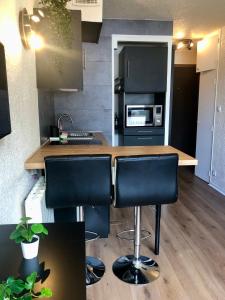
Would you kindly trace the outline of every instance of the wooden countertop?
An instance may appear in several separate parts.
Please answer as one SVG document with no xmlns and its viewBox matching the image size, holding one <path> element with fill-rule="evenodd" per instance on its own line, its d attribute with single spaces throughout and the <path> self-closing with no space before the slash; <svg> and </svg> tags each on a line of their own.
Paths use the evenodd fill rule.
<svg viewBox="0 0 225 300">
<path fill-rule="evenodd" d="M 194 158 L 177 149 L 170 146 L 118 146 L 116 147 L 108 146 L 106 141 L 104 137 L 101 133 L 96 133 L 95 137 L 102 140 L 102 145 L 51 145 L 47 144 L 41 147 L 32 155 L 25 161 L 25 169 L 29 170 L 36 169 L 45 169 L 44 158 L 48 156 L 67 155 L 95 154 L 111 154 L 113 159 L 117 156 L 145 155 L 156 154 L 164 154 L 177 153 L 179 156 L 179 166 L 186 166 L 197 165 L 198 161 Z"/>
</svg>

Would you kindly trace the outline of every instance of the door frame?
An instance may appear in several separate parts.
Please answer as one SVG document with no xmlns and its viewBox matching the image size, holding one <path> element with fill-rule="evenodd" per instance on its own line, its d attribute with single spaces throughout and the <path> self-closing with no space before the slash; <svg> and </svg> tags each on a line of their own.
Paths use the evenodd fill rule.
<svg viewBox="0 0 225 300">
<path fill-rule="evenodd" d="M 162 35 L 117 35 L 113 34 L 112 37 L 112 54 L 111 52 L 112 58 L 112 146 L 115 146 L 115 136 L 114 115 L 115 113 L 114 98 L 114 50 L 118 48 L 118 43 L 123 42 L 133 42 L 142 43 L 140 42 L 146 43 L 150 42 L 167 43 L 168 47 L 167 71 L 167 86 L 165 104 L 165 130 L 164 145 L 168 145 L 169 140 L 170 120 L 170 107 L 171 93 L 170 95 L 171 87 L 171 79 L 172 57 L 172 36 Z"/>
</svg>

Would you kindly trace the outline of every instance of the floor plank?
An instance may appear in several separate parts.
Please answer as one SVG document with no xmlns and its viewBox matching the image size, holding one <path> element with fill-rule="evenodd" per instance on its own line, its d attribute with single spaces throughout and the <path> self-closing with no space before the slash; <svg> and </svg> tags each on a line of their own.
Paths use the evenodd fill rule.
<svg viewBox="0 0 225 300">
<path fill-rule="evenodd" d="M 144 207 L 142 211 L 142 227 L 152 232 L 152 237 L 142 243 L 141 254 L 154 258 L 160 266 L 160 278 L 151 284 L 142 286 L 134 286 L 123 283 L 114 276 L 112 272 L 112 264 L 119 256 L 133 253 L 133 246 L 131 242 L 119 240 L 115 237 L 116 233 L 127 228 L 132 228 L 133 220 L 133 211 L 131 208 L 127 209 L 112 209 L 111 214 L 111 219 L 118 222 L 112 222 L 111 229 L 111 233 L 109 238 L 95 241 L 87 244 L 87 254 L 99 256 L 106 263 L 106 273 L 102 280 L 94 286 L 88 287 L 87 292 L 87 299 L 90 300 L 154 300 L 225 300 L 225 197 L 221 195 L 191 173 L 189 169 L 182 169 L 179 173 L 179 200 L 176 204 L 164 206 L 162 210 L 160 256 L 155 256 L 153 251 L 154 247 L 154 218 L 155 212 L 154 207 Z"/>
</svg>

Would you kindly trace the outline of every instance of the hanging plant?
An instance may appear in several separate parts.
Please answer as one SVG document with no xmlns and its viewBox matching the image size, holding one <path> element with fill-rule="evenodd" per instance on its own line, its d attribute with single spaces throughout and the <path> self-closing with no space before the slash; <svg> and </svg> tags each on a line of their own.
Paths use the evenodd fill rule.
<svg viewBox="0 0 225 300">
<path fill-rule="evenodd" d="M 69 0 L 39 0 L 39 4 L 43 9 L 44 7 L 45 16 L 49 21 L 49 29 L 50 29 L 52 33 L 52 37 L 54 37 L 54 44 L 56 45 L 60 45 L 60 47 L 65 48 L 71 48 L 72 35 L 71 20 L 71 16 L 70 12 L 66 7 L 67 3 L 71 1 Z"/>
</svg>

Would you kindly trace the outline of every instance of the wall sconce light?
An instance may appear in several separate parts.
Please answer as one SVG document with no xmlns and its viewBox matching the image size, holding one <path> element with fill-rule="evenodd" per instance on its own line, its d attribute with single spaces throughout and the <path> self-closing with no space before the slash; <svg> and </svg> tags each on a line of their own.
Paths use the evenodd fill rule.
<svg viewBox="0 0 225 300">
<path fill-rule="evenodd" d="M 182 39 L 184 40 L 180 40 L 177 44 L 177 50 L 181 49 L 185 47 L 189 50 L 191 50 L 193 48 L 194 44 L 193 40 L 189 39 Z"/>
<path fill-rule="evenodd" d="M 41 18 L 44 18 L 44 14 L 42 10 L 38 9 L 37 14 L 29 15 L 26 8 L 25 8 L 19 12 L 19 26 L 21 38 L 23 44 L 26 49 L 31 49 L 31 48 L 36 50 L 41 49 L 44 45 L 44 41 L 42 37 L 36 33 L 34 29 L 32 27 L 33 23 L 37 23 L 41 21 Z"/>
</svg>

